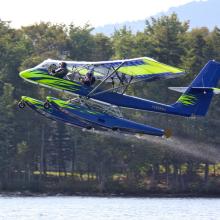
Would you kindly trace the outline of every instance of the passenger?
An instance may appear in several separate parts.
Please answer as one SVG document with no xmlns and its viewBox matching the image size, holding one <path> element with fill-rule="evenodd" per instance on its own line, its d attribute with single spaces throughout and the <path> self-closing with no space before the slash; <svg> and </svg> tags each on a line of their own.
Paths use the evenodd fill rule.
<svg viewBox="0 0 220 220">
<path fill-rule="evenodd" d="M 61 62 L 58 69 L 52 71 L 53 75 L 54 76 L 60 78 L 64 78 L 67 74 L 68 73 L 67 64 L 65 62 Z"/>
<path fill-rule="evenodd" d="M 92 69 L 93 70 L 89 70 L 86 75 L 82 80 L 82 82 L 85 84 L 83 85 L 90 86 L 94 84 L 96 80 L 94 76 L 94 70 Z"/>
</svg>

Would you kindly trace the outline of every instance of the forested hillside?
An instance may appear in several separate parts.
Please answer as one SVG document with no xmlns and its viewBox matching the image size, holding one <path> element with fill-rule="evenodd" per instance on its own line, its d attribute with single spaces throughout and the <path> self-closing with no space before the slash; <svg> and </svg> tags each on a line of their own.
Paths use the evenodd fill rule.
<svg viewBox="0 0 220 220">
<path fill-rule="evenodd" d="M 28 109 L 21 110 L 17 106 L 20 96 L 25 95 L 44 100 L 47 95 L 52 95 L 56 97 L 65 98 L 63 94 L 25 82 L 18 75 L 19 71 L 35 66 L 47 58 L 73 60 L 85 60 L 94 61 L 148 56 L 167 64 L 186 69 L 188 73 L 185 77 L 148 83 L 141 83 L 129 89 L 129 93 L 138 96 L 168 103 L 173 103 L 180 95 L 168 90 L 167 86 L 186 86 L 195 76 L 209 59 L 220 61 L 220 30 L 217 26 L 212 32 L 205 28 L 189 30 L 188 22 L 180 22 L 176 14 L 172 15 L 146 21 L 145 31 L 134 34 L 125 27 L 117 31 L 110 37 L 100 34 L 91 34 L 93 28 L 88 25 L 79 28 L 73 24 L 69 25 L 42 23 L 16 29 L 10 28 L 10 23 L 0 20 L 0 164 L 0 191 L 8 191 L 29 190 L 34 192 L 101 193 L 132 194 L 146 195 L 150 193 L 192 193 L 220 195 L 220 138 L 219 134 L 220 128 L 219 116 L 220 112 L 220 97 L 216 96 L 206 117 L 193 119 L 139 111 L 127 110 L 123 113 L 128 118 L 154 126 L 172 129 L 174 138 L 167 140 L 150 137 L 142 138 L 107 135 L 81 131 L 78 127 L 74 129 L 45 118 Z"/>
</svg>

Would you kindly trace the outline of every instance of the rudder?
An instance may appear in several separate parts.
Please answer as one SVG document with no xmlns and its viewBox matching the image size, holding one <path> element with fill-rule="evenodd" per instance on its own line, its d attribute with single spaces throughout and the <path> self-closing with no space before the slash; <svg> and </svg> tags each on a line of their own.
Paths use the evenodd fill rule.
<svg viewBox="0 0 220 220">
<path fill-rule="evenodd" d="M 215 61 L 209 61 L 203 68 L 197 76 L 192 82 L 187 89 L 180 97 L 175 104 L 172 105 L 178 112 L 184 115 L 189 116 L 194 115 L 198 116 L 202 116 L 206 115 L 214 93 L 213 92 L 213 88 L 216 87 L 220 78 L 220 63 L 219 63 Z"/>
</svg>

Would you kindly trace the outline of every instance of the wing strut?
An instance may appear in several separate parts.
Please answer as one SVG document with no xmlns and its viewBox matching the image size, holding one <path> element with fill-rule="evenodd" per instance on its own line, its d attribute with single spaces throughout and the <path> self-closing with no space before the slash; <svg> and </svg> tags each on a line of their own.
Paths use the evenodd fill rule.
<svg viewBox="0 0 220 220">
<path fill-rule="evenodd" d="M 94 93 L 100 86 L 114 74 L 118 69 L 124 65 L 125 61 L 123 62 L 115 69 L 107 76 L 106 77 L 106 78 L 101 81 L 93 90 L 92 88 L 92 92 L 91 90 L 87 96 L 87 98 L 90 98 L 90 95 Z"/>
<path fill-rule="evenodd" d="M 124 94 L 131 83 L 133 78 L 133 76 L 131 76 L 129 81 L 125 87 L 122 92 L 122 94 Z"/>
<path fill-rule="evenodd" d="M 131 78 L 127 84 L 125 85 L 121 85 L 117 87 L 112 88 L 102 91 L 96 93 L 89 97 L 91 98 L 95 95 L 98 95 L 106 93 L 106 92 L 115 91 L 117 92 L 118 89 L 123 89 L 123 91 L 119 94 L 124 94 L 128 87 L 128 86 L 141 82 L 147 80 L 145 79 L 141 79 L 137 81 L 132 82 L 132 78 L 133 80 L 132 76 Z"/>
</svg>

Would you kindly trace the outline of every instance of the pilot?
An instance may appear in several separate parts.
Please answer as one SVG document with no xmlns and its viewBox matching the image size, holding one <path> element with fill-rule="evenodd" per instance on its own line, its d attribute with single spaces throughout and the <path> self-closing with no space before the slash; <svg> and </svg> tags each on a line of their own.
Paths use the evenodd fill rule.
<svg viewBox="0 0 220 220">
<path fill-rule="evenodd" d="M 61 62 L 58 69 L 52 71 L 53 75 L 54 76 L 60 78 L 64 78 L 67 74 L 68 73 L 67 64 L 65 62 Z"/>
<path fill-rule="evenodd" d="M 94 84 L 96 80 L 94 76 L 94 70 L 92 69 L 88 71 L 86 75 L 82 80 L 82 82 L 85 84 L 83 85 L 90 86 Z"/>
</svg>

